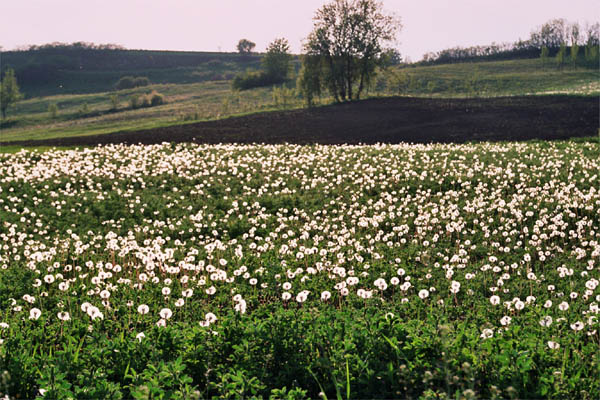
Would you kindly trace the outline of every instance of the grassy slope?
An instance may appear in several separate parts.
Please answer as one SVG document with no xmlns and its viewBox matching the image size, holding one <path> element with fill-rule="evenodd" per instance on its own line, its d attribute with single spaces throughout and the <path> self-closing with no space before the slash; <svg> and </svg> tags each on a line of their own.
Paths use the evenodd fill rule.
<svg viewBox="0 0 600 400">
<path fill-rule="evenodd" d="M 27 98 L 50 96 L 65 94 L 81 94 L 112 91 L 115 84 L 122 76 L 146 76 L 153 83 L 165 84 L 170 83 L 183 84 L 222 79 L 230 79 L 236 74 L 247 69 L 256 69 L 260 67 L 261 54 L 242 57 L 236 53 L 157 51 L 127 50 L 121 51 L 44 51 L 2 52 L 2 70 L 9 68 L 16 69 L 18 77 L 23 76 L 28 77 L 23 79 L 19 78 L 21 88 Z M 37 70 L 34 74 L 26 72 L 32 69 Z"/>
<path fill-rule="evenodd" d="M 551 62 L 543 66 L 541 59 L 526 59 L 491 62 L 463 63 L 432 66 L 423 66 L 403 69 L 398 72 L 409 77 L 406 92 L 416 95 L 422 94 L 445 97 L 450 96 L 463 96 L 467 95 L 492 96 L 562 93 L 583 94 L 595 94 L 600 93 L 599 70 L 579 67 L 566 67 L 560 70 Z"/>
<path fill-rule="evenodd" d="M 57 95 L 33 98 L 20 102 L 12 111 L 10 121 L 4 122 L 0 134 L 0 141 L 39 139 L 97 134 L 126 130 L 135 130 L 182 123 L 188 120 L 204 120 L 281 108 L 274 100 L 270 88 L 256 89 L 238 93 L 230 91 L 230 81 L 205 81 L 194 83 L 171 83 L 118 92 L 120 106 L 117 112 L 110 112 L 110 92 L 70 95 Z M 380 77 L 368 94 L 369 96 L 396 95 L 447 97 L 520 95 L 524 94 L 565 93 L 596 95 L 600 92 L 599 71 L 581 68 L 567 68 L 559 70 L 552 66 L 543 67 L 540 60 L 513 60 L 505 61 L 411 67 L 396 69 Z M 156 90 L 165 95 L 168 103 L 158 107 L 133 110 L 129 109 L 128 99 L 132 94 L 145 92 Z M 165 78 L 172 73 L 171 80 L 182 79 L 185 69 L 163 70 Z M 47 110 L 50 103 L 57 104 L 59 111 L 56 118 L 51 118 Z M 287 107 L 302 107 L 302 100 L 296 97 L 289 100 Z M 90 111 L 82 115 L 81 110 L 85 103 Z M 323 98 L 322 103 L 327 104 L 331 99 Z"/>
</svg>

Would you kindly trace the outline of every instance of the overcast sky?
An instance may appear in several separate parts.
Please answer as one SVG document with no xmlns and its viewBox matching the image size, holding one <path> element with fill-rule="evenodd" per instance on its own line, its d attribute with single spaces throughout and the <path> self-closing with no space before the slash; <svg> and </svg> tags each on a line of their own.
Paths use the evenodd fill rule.
<svg viewBox="0 0 600 400">
<path fill-rule="evenodd" d="M 318 0 L 5 0 L 0 10 L 0 44 L 6 51 L 21 45 L 84 41 L 100 44 L 113 43 L 132 49 L 184 50 L 195 51 L 234 51 L 239 38 L 247 38 L 257 44 L 256 51 L 264 51 L 268 43 L 278 36 L 288 38 L 293 52 L 300 52 L 303 40 L 311 30 L 314 11 L 328 1 Z M 452 47 L 507 42 L 528 38 L 531 30 L 552 18 L 565 18 L 570 21 L 593 22 L 600 20 L 600 7 L 597 0 L 384 0 L 385 9 L 401 17 L 403 28 L 398 37 L 398 48 L 404 56 L 408 56 L 415 62 L 425 53 Z"/>
</svg>

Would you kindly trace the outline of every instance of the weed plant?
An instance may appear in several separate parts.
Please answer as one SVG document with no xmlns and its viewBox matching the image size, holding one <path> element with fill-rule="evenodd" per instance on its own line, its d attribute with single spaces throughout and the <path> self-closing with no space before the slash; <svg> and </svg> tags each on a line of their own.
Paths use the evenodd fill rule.
<svg viewBox="0 0 600 400">
<path fill-rule="evenodd" d="M 21 151 L 0 156 L 0 395 L 15 398 L 194 398 L 223 397 L 320 398 L 597 398 L 600 391 L 599 325 L 600 281 L 600 168 L 596 142 L 591 141 L 445 145 L 310 146 L 198 145 L 108 146 L 78 150 Z"/>
</svg>

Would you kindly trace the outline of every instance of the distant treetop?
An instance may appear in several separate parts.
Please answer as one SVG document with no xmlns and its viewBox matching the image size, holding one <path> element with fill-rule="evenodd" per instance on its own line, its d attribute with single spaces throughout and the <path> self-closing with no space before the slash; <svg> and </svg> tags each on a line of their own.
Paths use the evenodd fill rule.
<svg viewBox="0 0 600 400">
<path fill-rule="evenodd" d="M 75 42 L 71 43 L 54 42 L 40 45 L 31 45 L 19 46 L 12 51 L 28 51 L 51 50 L 120 50 L 125 50 L 125 47 L 117 44 L 97 44 L 89 42 Z"/>
<path fill-rule="evenodd" d="M 242 39 L 238 42 L 237 47 L 237 49 L 240 54 L 248 54 L 252 52 L 256 45 L 255 43 L 247 39 Z"/>
</svg>

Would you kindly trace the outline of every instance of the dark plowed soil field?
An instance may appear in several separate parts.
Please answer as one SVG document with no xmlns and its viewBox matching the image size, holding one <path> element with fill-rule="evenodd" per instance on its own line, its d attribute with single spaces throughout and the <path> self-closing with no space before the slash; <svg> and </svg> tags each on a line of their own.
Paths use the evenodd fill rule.
<svg viewBox="0 0 600 400">
<path fill-rule="evenodd" d="M 459 143 L 469 141 L 516 141 L 536 139 L 563 139 L 574 137 L 598 135 L 600 101 L 598 97 L 552 96 L 532 96 L 479 99 L 448 99 L 394 98 L 372 99 L 351 103 L 308 109 L 262 113 L 220 120 L 130 132 L 120 132 L 103 135 L 9 143 L 22 146 L 39 145 L 64 146 L 120 143 L 137 144 L 152 144 L 166 142 L 226 143 L 295 143 L 300 144 L 319 143 L 323 144 L 388 143 L 410 142 L 415 143 Z"/>
</svg>

